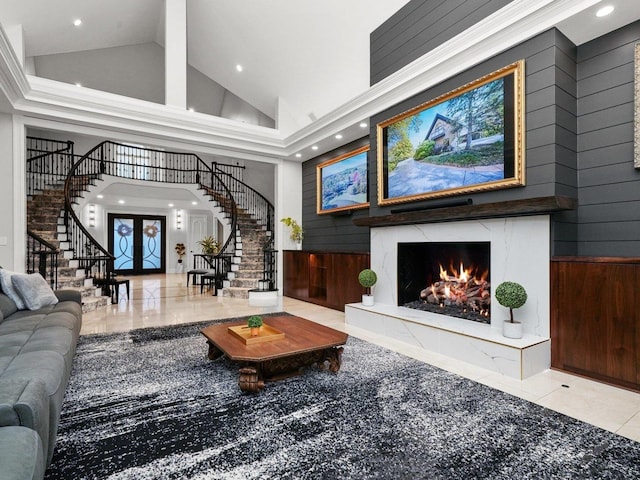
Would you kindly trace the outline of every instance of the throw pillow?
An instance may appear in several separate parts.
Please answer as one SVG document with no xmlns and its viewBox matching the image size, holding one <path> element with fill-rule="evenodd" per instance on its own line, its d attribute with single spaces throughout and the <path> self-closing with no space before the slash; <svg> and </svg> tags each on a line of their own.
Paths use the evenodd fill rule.
<svg viewBox="0 0 640 480">
<path fill-rule="evenodd" d="M 25 305 L 22 299 L 17 292 L 13 286 L 12 278 L 16 273 L 7 270 L 3 268 L 0 271 L 0 284 L 2 287 L 2 291 L 15 303 L 18 310 L 25 310 Z"/>
<path fill-rule="evenodd" d="M 11 278 L 14 287 L 22 299 L 24 303 L 29 310 L 36 310 L 48 305 L 52 305 L 58 303 L 58 299 L 45 279 L 38 273 L 30 274 L 14 274 Z"/>
</svg>

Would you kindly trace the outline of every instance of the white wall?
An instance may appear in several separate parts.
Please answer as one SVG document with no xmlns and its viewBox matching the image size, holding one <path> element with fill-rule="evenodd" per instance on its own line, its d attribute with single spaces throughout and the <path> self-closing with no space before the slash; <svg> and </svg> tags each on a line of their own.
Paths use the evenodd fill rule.
<svg viewBox="0 0 640 480">
<path fill-rule="evenodd" d="M 17 269 L 21 266 L 14 265 L 14 193 L 13 183 L 14 181 L 13 148 L 13 124 L 11 115 L 0 114 L 0 169 L 2 172 L 0 179 L 0 266 L 9 269 Z"/>
<path fill-rule="evenodd" d="M 165 100 L 164 49 L 155 43 L 143 44 L 35 57 L 36 76 L 73 84 L 80 81 L 84 87 L 163 104 Z"/>
<path fill-rule="evenodd" d="M 153 102 L 161 104 L 165 104 L 165 65 L 164 48 L 156 43 L 143 44 L 35 57 L 30 57 L 35 67 L 36 76 L 73 84 L 80 82 L 85 87 Z M 236 120 L 241 122 L 273 128 L 276 122 L 255 108 L 191 66 L 187 66 L 187 107 L 192 107 L 198 112 Z"/>
</svg>

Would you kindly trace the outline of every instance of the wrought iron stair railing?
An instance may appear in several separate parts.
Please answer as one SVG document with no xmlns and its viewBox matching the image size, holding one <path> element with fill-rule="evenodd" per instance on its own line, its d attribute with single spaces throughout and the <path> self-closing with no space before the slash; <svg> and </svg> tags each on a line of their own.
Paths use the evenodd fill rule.
<svg viewBox="0 0 640 480">
<path fill-rule="evenodd" d="M 114 257 L 102 247 L 83 225 L 72 207 L 95 182 L 106 175 L 136 180 L 184 184 L 196 184 L 219 205 L 230 224 L 229 235 L 223 243 L 218 255 L 225 258 L 234 256 L 238 209 L 233 195 L 218 173 L 195 154 L 172 152 L 143 148 L 105 141 L 95 147 L 81 158 L 72 168 L 65 182 L 65 202 L 66 208 L 65 223 L 74 254 L 74 258 L 78 258 L 88 277 L 94 277 L 96 273 L 109 276 L 113 274 L 113 265 Z M 231 267 L 227 261 L 219 262 L 224 271 L 220 273 L 226 276 Z"/>
<path fill-rule="evenodd" d="M 26 269 L 27 273 L 40 273 L 45 280 L 48 280 L 52 289 L 56 290 L 58 285 L 58 278 L 59 256 L 60 250 L 54 245 L 47 241 L 31 230 L 27 230 L 27 262 Z"/>
<path fill-rule="evenodd" d="M 27 160 L 26 164 L 27 184 L 27 195 L 30 197 L 48 188 L 63 184 L 74 162 L 74 143 L 70 141 L 60 141 L 27 136 Z"/>
<path fill-rule="evenodd" d="M 242 181 L 242 175 L 235 175 L 245 167 L 215 163 L 211 167 L 195 154 L 164 151 L 126 145 L 108 141 L 101 143 L 83 156 L 75 156 L 73 152 L 74 142 L 52 140 L 35 137 L 27 137 L 27 192 L 30 197 L 49 188 L 64 185 L 65 196 L 64 219 L 68 241 L 74 257 L 89 278 L 110 278 L 114 269 L 114 258 L 90 233 L 82 224 L 73 208 L 87 190 L 105 175 L 131 179 L 170 183 L 197 184 L 211 200 L 219 205 L 230 224 L 230 233 L 223 243 L 216 264 L 221 266 L 224 277 L 228 273 L 234 253 L 239 214 L 244 218 L 250 215 L 258 227 L 273 233 L 274 208 L 264 197 Z M 28 265 L 36 265 L 35 256 L 41 255 L 39 250 L 34 247 L 27 261 Z M 276 261 L 265 269 L 265 278 L 272 279 Z M 265 252 L 272 246 L 273 237 L 268 237 L 269 241 L 263 245 Z M 265 261 L 275 256 L 271 253 L 265 253 Z"/>
<path fill-rule="evenodd" d="M 214 162 L 213 167 L 214 171 L 222 178 L 230 190 L 238 205 L 239 210 L 247 214 L 256 221 L 258 228 L 262 228 L 265 232 L 265 236 L 266 240 L 263 245 L 263 276 L 260 289 L 265 285 L 265 289 L 274 290 L 276 283 L 277 261 L 277 252 L 273 250 L 274 242 L 273 231 L 274 233 L 274 222 L 275 210 L 273 204 L 261 194 L 241 180 L 238 175 L 232 174 L 233 170 L 225 167 L 240 167 L 220 164 Z"/>
</svg>

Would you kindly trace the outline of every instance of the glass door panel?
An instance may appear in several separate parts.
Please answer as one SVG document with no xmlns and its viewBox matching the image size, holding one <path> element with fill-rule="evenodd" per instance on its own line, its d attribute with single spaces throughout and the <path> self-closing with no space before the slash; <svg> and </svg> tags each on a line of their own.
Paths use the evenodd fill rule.
<svg viewBox="0 0 640 480">
<path fill-rule="evenodd" d="M 143 219 L 143 225 L 144 223 L 142 242 L 142 270 L 156 270 L 161 268 L 162 262 L 162 221 L 158 219 Z"/>
<path fill-rule="evenodd" d="M 130 270 L 134 268 L 134 253 L 133 249 L 134 243 L 134 239 L 133 235 L 134 229 L 134 221 L 130 218 L 125 218 L 117 217 L 113 219 L 112 233 L 113 237 L 113 248 L 109 250 L 115 257 L 114 266 L 115 270 Z"/>
<path fill-rule="evenodd" d="M 110 235 L 109 240 L 109 252 L 116 256 L 114 266 L 116 273 L 126 274 L 165 273 L 165 235 L 166 217 L 162 217 L 121 214 L 109 214 Z"/>
</svg>

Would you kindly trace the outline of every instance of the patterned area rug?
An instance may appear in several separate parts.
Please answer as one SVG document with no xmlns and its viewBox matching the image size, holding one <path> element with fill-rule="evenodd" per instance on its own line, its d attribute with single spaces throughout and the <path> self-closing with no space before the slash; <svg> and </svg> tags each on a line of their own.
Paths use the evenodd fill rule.
<svg viewBox="0 0 640 480">
<path fill-rule="evenodd" d="M 206 341 L 198 330 L 211 323 L 139 330 L 118 334 L 81 336 L 70 385 L 65 399 L 55 455 L 46 479 L 243 479 L 459 479 L 640 478 L 640 444 L 458 376 L 352 337 L 348 340 L 340 373 L 310 370 L 302 376 L 268 384 L 260 394 L 243 394 L 238 387 L 237 366 L 225 359 L 208 361 Z"/>
</svg>

